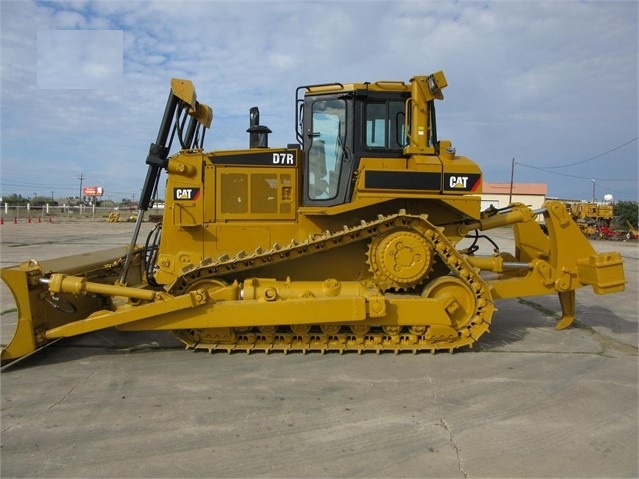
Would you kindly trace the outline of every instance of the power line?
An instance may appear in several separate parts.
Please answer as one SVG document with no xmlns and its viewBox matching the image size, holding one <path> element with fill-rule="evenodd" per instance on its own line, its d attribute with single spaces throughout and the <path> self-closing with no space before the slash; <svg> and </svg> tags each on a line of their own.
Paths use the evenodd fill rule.
<svg viewBox="0 0 639 479">
<path fill-rule="evenodd" d="M 618 179 L 610 178 L 599 178 L 591 176 L 585 176 L 572 175 L 563 173 L 548 171 L 541 167 L 536 167 L 529 165 L 521 163 L 516 162 L 516 164 L 529 168 L 544 172 L 545 173 L 561 176 L 582 179 L 588 179 L 586 180 L 594 179 L 598 181 L 625 182 L 629 181 L 634 182 L 639 181 L 638 178 L 627 179 L 629 178 Z"/>
<path fill-rule="evenodd" d="M 634 137 L 634 138 L 605 152 L 584 160 L 568 164 L 556 166 L 546 166 L 536 167 L 522 163 L 517 163 L 523 166 L 541 170 L 548 169 L 554 169 L 563 168 L 585 163 L 587 162 L 601 157 L 619 149 L 633 142 L 638 141 L 639 137 Z M 617 181 L 616 179 L 611 181 Z"/>
<path fill-rule="evenodd" d="M 635 197 L 637 197 L 637 192 L 635 191 L 621 191 L 616 189 L 616 187 L 607 185 L 604 183 L 598 183 L 598 186 L 600 186 L 607 190 L 611 193 L 623 195 L 631 195 Z"/>
<path fill-rule="evenodd" d="M 50 184 L 20 182 L 10 181 L 6 181 L 2 180 L 4 181 L 0 181 L 0 185 L 8 187 L 16 187 L 39 188 L 48 189 L 52 188 L 61 189 L 72 189 L 76 190 L 77 186 Z"/>
</svg>

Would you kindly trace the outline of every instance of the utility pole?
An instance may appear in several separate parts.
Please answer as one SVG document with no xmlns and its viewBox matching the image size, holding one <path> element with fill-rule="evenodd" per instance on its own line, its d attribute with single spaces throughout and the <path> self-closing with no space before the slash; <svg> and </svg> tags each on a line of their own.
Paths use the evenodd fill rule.
<svg viewBox="0 0 639 479">
<path fill-rule="evenodd" d="M 80 187 L 79 206 L 79 212 L 82 213 L 82 185 L 83 181 L 85 178 L 82 172 L 78 178 L 80 181 Z"/>
<path fill-rule="evenodd" d="M 80 201 L 80 205 L 82 202 L 82 187 L 83 181 L 85 178 L 82 172 L 78 178 L 80 181 L 80 197 L 79 195 Z"/>
<path fill-rule="evenodd" d="M 510 189 L 509 200 L 509 204 L 513 203 L 512 202 L 513 186 L 514 173 L 515 159 L 515 158 L 512 159 L 511 170 Z"/>
<path fill-rule="evenodd" d="M 595 179 L 591 179 L 593 187 L 592 193 L 593 197 L 593 203 L 596 203 L 596 195 L 595 193 L 596 181 Z"/>
</svg>

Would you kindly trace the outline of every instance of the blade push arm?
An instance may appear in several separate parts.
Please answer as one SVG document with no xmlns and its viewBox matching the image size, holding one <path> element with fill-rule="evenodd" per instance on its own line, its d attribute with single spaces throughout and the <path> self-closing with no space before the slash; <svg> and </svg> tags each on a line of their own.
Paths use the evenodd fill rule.
<svg viewBox="0 0 639 479">
<path fill-rule="evenodd" d="M 124 283 L 140 230 L 144 214 L 151 205 L 151 199 L 157 187 L 162 169 L 167 167 L 167 160 L 173 138 L 177 131 L 182 149 L 188 149 L 200 147 L 203 140 L 205 130 L 210 127 L 213 115 L 211 107 L 197 101 L 194 86 L 190 80 L 172 79 L 171 88 L 156 140 L 150 147 L 146 162 L 149 166 L 143 187 L 140 196 L 137 219 L 125 262 L 121 282 Z M 185 136 L 183 132 L 184 126 L 187 116 L 191 117 Z M 197 130 L 202 128 L 202 137 L 200 140 Z M 185 110 L 188 116 L 182 115 Z"/>
</svg>

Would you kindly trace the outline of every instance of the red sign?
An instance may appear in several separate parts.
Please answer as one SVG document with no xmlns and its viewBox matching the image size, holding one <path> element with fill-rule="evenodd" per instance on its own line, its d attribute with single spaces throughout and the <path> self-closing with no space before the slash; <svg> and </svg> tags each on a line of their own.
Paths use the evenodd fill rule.
<svg viewBox="0 0 639 479">
<path fill-rule="evenodd" d="M 83 195 L 86 196 L 102 196 L 103 194 L 103 189 L 102 187 L 94 186 L 90 186 L 88 187 L 83 187 Z"/>
</svg>

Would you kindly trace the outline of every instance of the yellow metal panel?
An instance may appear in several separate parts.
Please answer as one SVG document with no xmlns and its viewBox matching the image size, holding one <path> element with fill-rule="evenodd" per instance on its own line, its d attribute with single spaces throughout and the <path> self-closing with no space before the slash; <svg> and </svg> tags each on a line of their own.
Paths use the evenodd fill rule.
<svg viewBox="0 0 639 479">
<path fill-rule="evenodd" d="M 258 247 L 266 248 L 271 246 L 271 236 L 270 238 L 271 228 L 268 226 L 257 226 L 229 224 L 216 227 L 217 249 L 217 254 L 225 253 L 232 256 L 242 250 L 248 253 L 252 252 Z"/>
<path fill-rule="evenodd" d="M 619 272 L 623 272 L 623 262 L 620 253 L 616 252 L 611 252 L 592 255 L 587 258 L 579 259 L 577 263 L 579 280 L 584 283 L 592 285 L 596 294 L 605 294 L 609 293 L 620 292 L 625 289 L 625 278 Z"/>
<path fill-rule="evenodd" d="M 216 199 L 215 190 L 215 167 L 209 164 L 205 166 L 204 173 L 204 183 L 206 192 L 203 198 L 203 223 L 214 223 L 216 219 L 216 210 L 215 203 Z"/>
</svg>

